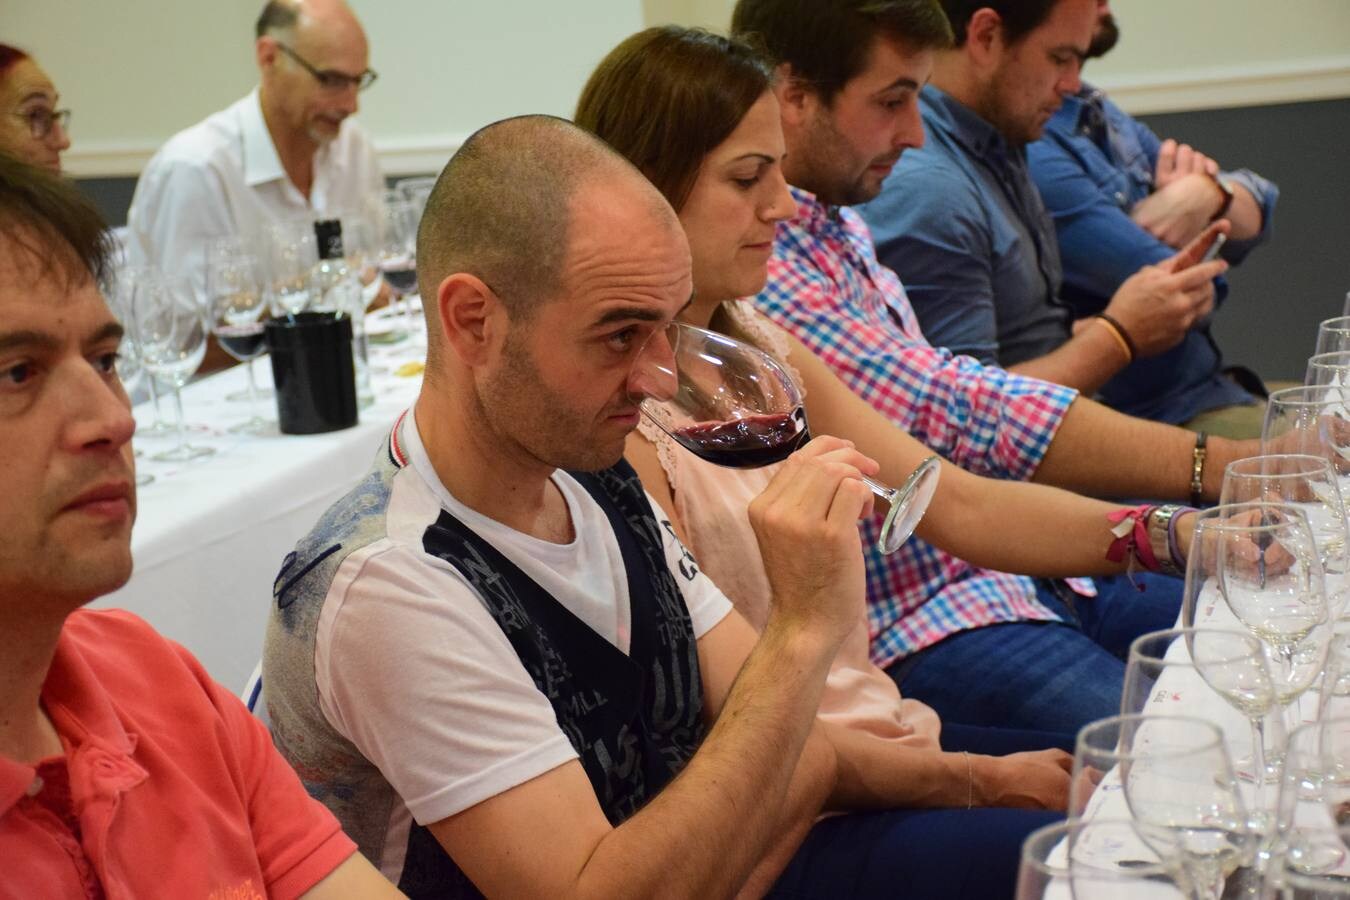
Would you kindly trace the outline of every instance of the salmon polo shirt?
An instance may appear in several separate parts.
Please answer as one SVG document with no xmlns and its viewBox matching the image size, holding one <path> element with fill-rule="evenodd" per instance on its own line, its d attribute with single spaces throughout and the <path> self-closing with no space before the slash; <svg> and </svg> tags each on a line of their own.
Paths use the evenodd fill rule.
<svg viewBox="0 0 1350 900">
<path fill-rule="evenodd" d="M 0 756 L 0 898 L 200 898 L 204 900 L 254 900 L 297 897 L 314 886 L 356 850 L 333 816 L 305 792 L 297 776 L 274 749 L 269 732 L 232 694 L 213 682 L 192 656 L 128 612 L 106 610 L 74 612 L 64 625 L 40 698 L 65 747 L 65 754 L 27 765 Z"/>
</svg>

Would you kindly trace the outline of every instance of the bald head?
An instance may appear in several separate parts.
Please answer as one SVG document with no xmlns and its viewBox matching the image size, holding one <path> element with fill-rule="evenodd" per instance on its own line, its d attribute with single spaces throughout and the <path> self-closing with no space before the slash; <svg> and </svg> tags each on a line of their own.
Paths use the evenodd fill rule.
<svg viewBox="0 0 1350 900">
<path fill-rule="evenodd" d="M 636 215 L 650 216 L 678 231 L 678 221 L 668 204 L 638 170 L 601 141 L 566 120 L 534 114 L 489 124 L 467 139 L 442 172 L 428 200 L 419 229 L 417 251 L 420 288 L 423 298 L 435 298 L 442 281 L 454 272 L 476 275 L 499 297 L 513 319 L 527 319 L 535 307 L 561 295 L 572 227 L 579 211 L 597 205 L 626 207 Z M 435 321 L 429 323 L 428 335 L 440 335 Z M 436 316 L 436 304 L 425 303 L 428 316 Z M 429 363 L 437 351 L 429 346 Z"/>
<path fill-rule="evenodd" d="M 359 33 L 364 42 L 364 32 L 356 16 L 343 0 L 270 0 L 263 9 L 257 21 L 255 31 L 257 37 L 269 36 L 293 38 L 306 31 L 317 31 L 323 33 L 335 33 L 341 37 L 351 37 L 353 33 Z"/>
</svg>

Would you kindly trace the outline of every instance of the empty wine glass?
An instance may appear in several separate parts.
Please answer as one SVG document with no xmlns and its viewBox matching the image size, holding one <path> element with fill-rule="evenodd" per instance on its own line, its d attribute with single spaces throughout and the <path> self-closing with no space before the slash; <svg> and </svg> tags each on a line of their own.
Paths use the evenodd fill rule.
<svg viewBox="0 0 1350 900">
<path fill-rule="evenodd" d="M 413 205 L 416 219 L 419 222 L 431 192 L 437 180 L 437 176 L 415 176 L 399 179 L 395 184 L 395 188 L 404 200 Z"/>
<path fill-rule="evenodd" d="M 1327 386 L 1343 389 L 1350 385 L 1350 351 L 1342 350 L 1318 353 L 1309 358 L 1305 374 L 1305 386 Z"/>
<path fill-rule="evenodd" d="M 1323 747 L 1323 724 L 1313 723 L 1298 727 L 1291 735 L 1288 744 L 1278 798 L 1275 864 L 1302 873 L 1328 872 L 1345 862 L 1346 856 L 1341 841 L 1333 834 L 1336 827 L 1326 790 L 1339 777 L 1333 760 L 1328 760 Z"/>
<path fill-rule="evenodd" d="M 1028 836 L 1022 846 L 1015 900 L 1158 900 L 1170 900 L 1187 897 L 1185 873 L 1179 862 L 1180 851 L 1172 835 L 1154 829 L 1151 842 L 1142 837 L 1145 826 L 1128 819 L 1071 819 L 1042 827 Z M 1171 847 L 1170 852 L 1160 853 L 1156 846 Z"/>
<path fill-rule="evenodd" d="M 1327 319 L 1319 323 L 1317 339 L 1315 347 L 1315 355 L 1350 350 L 1350 315 L 1343 315 L 1338 317 Z"/>
<path fill-rule="evenodd" d="M 1190 717 L 1150 716 L 1116 716 L 1083 727 L 1076 740 L 1070 811 L 1086 808 L 1090 787 L 1100 780 L 1100 787 L 1117 784 L 1130 817 L 1145 827 L 1140 834 L 1161 856 L 1178 849 L 1197 899 L 1219 900 L 1229 877 L 1250 861 L 1255 842 L 1221 731 L 1210 722 Z M 1160 846 L 1149 838 L 1157 830 L 1170 833 L 1171 838 Z M 1109 781 L 1096 773 L 1111 773 Z"/>
<path fill-rule="evenodd" d="M 177 446 L 154 455 L 153 459 L 165 461 L 187 461 L 214 453 L 213 448 L 190 445 L 187 441 L 180 390 L 196 371 L 205 356 L 207 328 L 205 318 L 189 282 L 182 278 L 145 275 L 137 280 L 132 299 L 136 338 L 141 350 L 143 364 L 149 373 L 172 386 L 177 424 Z"/>
<path fill-rule="evenodd" d="M 1323 386 L 1301 386 L 1273 391 L 1268 399 L 1262 434 L 1261 454 L 1296 453 L 1322 456 L 1332 462 L 1340 482 L 1342 496 L 1346 497 L 1350 470 L 1350 410 L 1347 406 L 1345 393 L 1340 389 Z"/>
<path fill-rule="evenodd" d="M 1320 556 L 1327 588 L 1329 613 L 1333 619 L 1341 614 L 1350 595 L 1350 567 L 1347 563 L 1347 529 L 1344 499 L 1330 462 L 1323 457 L 1306 454 L 1274 454 L 1237 460 L 1226 466 L 1221 489 L 1220 504 L 1254 501 L 1289 505 L 1301 510 L 1309 521 Z"/>
<path fill-rule="evenodd" d="M 736 468 L 755 468 L 784 460 L 810 439 L 800 389 L 786 369 L 769 355 L 748 344 L 678 321 L 659 333 L 669 341 L 673 353 L 669 361 L 653 360 L 634 381 L 633 398 L 646 416 L 690 452 L 711 463 Z M 936 489 L 939 472 L 938 457 L 930 456 L 918 466 L 900 489 L 887 487 L 867 477 L 863 479 L 876 496 L 890 504 L 877 543 L 884 553 L 894 553 L 915 529 Z"/>
<path fill-rule="evenodd" d="M 1139 637 L 1130 645 L 1121 714 L 1172 715 L 1190 714 L 1212 722 L 1227 736 L 1230 732 L 1228 710 L 1205 701 L 1216 694 L 1245 720 L 1250 733 L 1254 790 L 1251 806 L 1254 814 L 1261 817 L 1266 809 L 1264 794 L 1265 779 L 1254 775 L 1265 772 L 1266 718 L 1276 706 L 1276 693 L 1261 641 L 1244 631 L 1212 628 L 1183 628 L 1150 633 Z M 1139 702 L 1139 695 L 1147 691 L 1147 701 Z"/>
<path fill-rule="evenodd" d="M 307 310 L 313 301 L 312 272 L 318 261 L 317 247 L 312 224 L 305 219 L 270 223 L 267 227 L 269 301 L 273 315 L 293 315 Z"/>
<path fill-rule="evenodd" d="M 246 367 L 251 418 L 229 430 L 236 433 L 259 434 L 270 432 L 274 424 L 259 416 L 257 401 L 258 394 L 253 365 L 254 360 L 266 350 L 264 317 L 268 307 L 260 279 L 258 260 L 253 255 L 239 253 L 232 255 L 218 255 L 209 260 L 206 280 L 211 331 L 223 349 Z"/>
<path fill-rule="evenodd" d="M 1340 618 L 1333 623 L 1333 631 L 1320 691 L 1317 716 L 1319 720 L 1333 718 L 1350 717 L 1350 620 Z"/>
<path fill-rule="evenodd" d="M 1252 502 L 1214 507 L 1197 515 L 1183 596 L 1182 623 L 1185 627 L 1239 624 L 1262 641 L 1268 653 L 1278 703 L 1288 716 L 1295 701 L 1315 682 L 1325 666 L 1331 631 L 1320 559 L 1310 526 L 1300 509 L 1285 505 Z M 1277 775 L 1283 748 L 1269 755 L 1267 773 Z M 1296 721 L 1286 723 L 1286 732 L 1299 725 L 1296 706 L 1292 711 Z"/>
<path fill-rule="evenodd" d="M 134 364 L 139 368 L 143 368 L 139 343 L 137 339 L 132 302 L 137 281 L 143 278 L 160 278 L 159 270 L 149 267 L 126 267 L 120 271 L 107 296 L 110 308 L 114 316 L 124 328 L 124 339 L 120 351 L 123 357 L 134 357 Z M 144 379 L 151 402 L 152 422 L 148 425 L 138 425 L 134 435 L 144 438 L 168 437 L 174 433 L 173 427 L 163 421 L 160 406 L 160 391 L 154 377 Z"/>
</svg>

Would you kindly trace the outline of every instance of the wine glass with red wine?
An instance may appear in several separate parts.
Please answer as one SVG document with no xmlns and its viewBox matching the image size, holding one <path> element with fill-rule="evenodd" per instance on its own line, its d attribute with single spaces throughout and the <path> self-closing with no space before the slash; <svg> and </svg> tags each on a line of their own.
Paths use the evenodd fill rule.
<svg viewBox="0 0 1350 900">
<path fill-rule="evenodd" d="M 246 366 L 250 419 L 230 429 L 236 433 L 263 434 L 273 431 L 273 424 L 260 416 L 257 407 L 258 394 L 252 362 L 265 351 L 264 320 L 268 304 L 258 259 L 252 253 L 215 254 L 208 262 L 207 285 L 211 330 L 222 348 Z"/>
<path fill-rule="evenodd" d="M 404 296 L 417 292 L 416 252 L 417 215 L 413 205 L 395 195 L 385 201 L 379 241 L 379 268 L 385 284 L 389 287 L 394 305 L 403 320 L 405 335 L 412 334 L 415 326 L 412 320 L 412 312 Z"/>
<path fill-rule="evenodd" d="M 754 468 L 782 461 L 810 440 L 801 391 L 785 367 L 755 346 L 678 321 L 662 332 L 671 343 L 673 358 L 650 364 L 635 392 L 643 414 L 689 451 L 710 463 L 735 468 Z M 937 485 L 939 472 L 938 456 L 927 457 L 898 490 L 863 477 L 871 491 L 890 505 L 877 543 L 884 553 L 894 553 L 910 535 L 928 507 Z"/>
</svg>

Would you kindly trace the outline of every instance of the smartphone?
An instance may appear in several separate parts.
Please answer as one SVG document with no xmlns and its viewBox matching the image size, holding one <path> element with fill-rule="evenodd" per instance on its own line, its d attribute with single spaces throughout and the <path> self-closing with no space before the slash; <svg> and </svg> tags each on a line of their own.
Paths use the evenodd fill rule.
<svg viewBox="0 0 1350 900">
<path fill-rule="evenodd" d="M 1201 263 L 1215 260 L 1227 240 L 1227 234 L 1219 233 L 1202 258 Z"/>
</svg>

